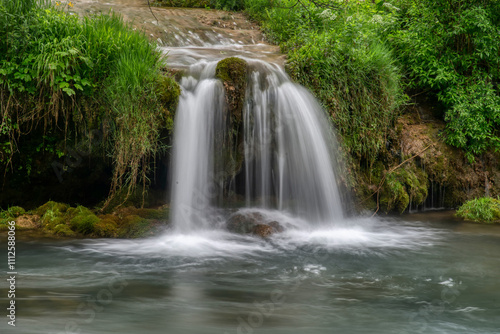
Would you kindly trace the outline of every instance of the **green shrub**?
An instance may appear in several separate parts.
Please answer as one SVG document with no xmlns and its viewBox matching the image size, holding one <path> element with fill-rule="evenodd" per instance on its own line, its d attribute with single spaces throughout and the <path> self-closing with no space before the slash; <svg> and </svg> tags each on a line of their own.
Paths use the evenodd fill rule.
<svg viewBox="0 0 500 334">
<path fill-rule="evenodd" d="M 359 164 L 369 168 L 386 148 L 388 137 L 399 108 L 405 100 L 401 83 L 401 75 L 392 52 L 386 41 L 385 32 L 395 21 L 395 11 L 379 2 L 357 2 L 299 1 L 285 0 L 270 2 L 255 0 L 248 0 L 246 4 L 248 12 L 254 17 L 262 21 L 262 25 L 269 39 L 279 44 L 289 57 L 287 69 L 292 78 L 308 88 L 316 95 L 332 116 L 347 152 L 351 154 Z"/>
<path fill-rule="evenodd" d="M 0 0 L 0 107 L 1 111 L 0 144 L 0 165 L 5 172 L 20 172 L 13 165 L 23 166 L 37 159 L 40 149 L 35 150 L 21 161 L 15 150 L 19 137 L 33 132 L 36 128 L 44 134 L 49 133 L 63 140 L 61 147 L 71 147 L 86 139 L 86 134 L 104 122 L 108 131 L 104 131 L 102 144 L 92 146 L 94 154 L 110 153 L 114 169 L 109 199 L 116 195 L 116 188 L 125 187 L 129 196 L 138 183 L 142 183 L 144 193 L 148 184 L 149 165 L 158 153 L 167 148 L 160 140 L 161 129 L 171 126 L 171 119 L 180 91 L 174 80 L 165 79 L 159 68 L 165 67 L 162 55 L 143 33 L 132 29 L 118 14 L 97 15 L 80 19 L 75 15 L 71 15 L 42 0 L 31 0 L 26 2 L 26 7 L 17 1 Z M 59 158 L 70 153 L 53 148 L 51 153 Z M 66 162 L 60 166 L 61 171 L 73 166 Z M 75 144 L 67 145 L 66 140 L 74 140 Z M 29 178 L 29 167 L 26 172 Z"/>
<path fill-rule="evenodd" d="M 484 198 L 479 198 L 468 201 L 461 206 L 457 211 L 456 215 L 465 219 L 477 222 L 486 223 L 500 223 L 500 199 L 496 199 L 488 197 L 482 197 Z"/>
<path fill-rule="evenodd" d="M 464 150 L 470 161 L 487 150 L 500 150 L 500 91 L 498 83 L 500 79 L 500 40 L 497 35 L 500 28 L 500 3 L 496 1 L 481 1 L 473 0 L 455 1 L 439 0 L 435 1 L 417 0 L 399 0 L 401 9 L 400 18 L 392 29 L 391 40 L 393 45 L 397 47 L 401 62 L 408 74 L 408 87 L 434 95 L 443 105 L 446 111 L 444 117 L 447 122 L 446 131 L 446 142 Z"/>
</svg>

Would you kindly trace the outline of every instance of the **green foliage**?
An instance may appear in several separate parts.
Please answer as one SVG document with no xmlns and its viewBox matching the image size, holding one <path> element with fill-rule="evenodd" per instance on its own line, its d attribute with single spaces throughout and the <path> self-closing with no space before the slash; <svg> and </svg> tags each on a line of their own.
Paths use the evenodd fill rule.
<svg viewBox="0 0 500 334">
<path fill-rule="evenodd" d="M 214 7 L 219 9 L 228 10 L 241 10 L 243 9 L 245 4 L 245 0 L 212 0 L 211 2 Z"/>
<path fill-rule="evenodd" d="M 292 1 L 285 0 L 270 2 L 255 0 L 248 0 L 246 4 L 248 12 L 253 16 L 263 21 L 263 27 L 271 40 L 279 44 L 288 55 L 288 64 L 287 69 L 292 78 L 312 90 L 331 114 L 348 152 L 360 163 L 369 168 L 386 148 L 387 138 L 400 105 L 404 102 L 404 96 L 400 82 L 400 75 L 390 48 L 385 43 L 384 32 L 395 20 L 394 10 L 386 6 L 380 1 L 371 2 L 309 1 Z"/>
<path fill-rule="evenodd" d="M 464 149 L 472 162 L 473 157 L 492 149 L 496 150 L 500 149 L 500 40 L 498 36 L 500 25 L 499 13 L 500 5 L 499 1 L 484 1 L 476 0 L 450 1 L 400 0 L 401 10 L 400 19 L 396 24 L 390 37 L 401 56 L 401 61 L 408 73 L 409 87 L 432 92 L 446 108 L 445 118 L 447 122 L 446 139 L 449 144 Z"/>
<path fill-rule="evenodd" d="M 412 163 L 410 163 L 387 174 L 380 202 L 386 212 L 396 209 L 402 213 L 408 208 L 410 204 L 414 207 L 423 203 L 427 197 L 428 191 L 428 181 L 427 176 L 424 171 L 416 166 Z"/>
<path fill-rule="evenodd" d="M 486 223 L 500 223 L 500 199 L 496 199 L 488 197 L 484 197 L 471 200 L 462 205 L 457 211 L 456 215 L 465 219 L 477 222 Z"/>
<path fill-rule="evenodd" d="M 22 207 L 16 206 L 15 206 L 8 208 L 8 210 L 7 211 L 11 217 L 17 217 L 24 214 L 25 212 L 25 211 Z"/>
<path fill-rule="evenodd" d="M 97 15 L 80 19 L 43 0 L 31 0 L 24 2 L 0 0 L 0 102 L 1 116 L 0 139 L 0 163 L 5 171 L 12 171 L 15 164 L 23 167 L 27 176 L 31 176 L 33 160 L 41 160 L 39 156 L 46 154 L 59 157 L 66 155 L 65 147 L 69 138 L 77 143 L 86 139 L 84 135 L 104 121 L 107 127 L 102 144 L 91 149 L 111 155 L 114 169 L 110 198 L 114 196 L 117 188 L 126 187 L 129 195 L 141 181 L 144 193 L 148 183 L 149 164 L 165 147 L 160 144 L 160 132 L 172 122 L 171 113 L 175 107 L 180 91 L 177 83 L 161 74 L 160 68 L 164 66 L 164 59 L 143 33 L 132 29 L 118 14 Z M 36 147 L 25 149 L 14 161 L 19 137 L 34 130 L 43 131 L 43 142 L 32 143 Z"/>
</svg>

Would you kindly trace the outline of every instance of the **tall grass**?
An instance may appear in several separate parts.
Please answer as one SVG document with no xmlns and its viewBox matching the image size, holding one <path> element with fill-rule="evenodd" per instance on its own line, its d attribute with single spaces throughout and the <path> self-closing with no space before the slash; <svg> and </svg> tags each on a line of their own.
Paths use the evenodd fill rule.
<svg viewBox="0 0 500 334">
<path fill-rule="evenodd" d="M 272 3 L 260 0 L 246 0 L 247 11 L 254 17 L 261 21 L 269 39 L 279 44 L 288 55 L 288 72 L 293 78 L 313 91 L 330 113 L 343 140 L 345 148 L 362 167 L 371 168 L 379 155 L 383 154 L 386 148 L 388 136 L 399 108 L 404 102 L 404 96 L 401 84 L 401 75 L 395 63 L 395 58 L 385 42 L 384 31 L 394 18 L 392 11 L 382 5 L 369 2 L 348 2 L 302 1 L 280 0 Z"/>
<path fill-rule="evenodd" d="M 0 163 L 6 171 L 12 171 L 18 139 L 43 125 L 44 133 L 54 133 L 64 140 L 78 140 L 88 131 L 96 128 L 99 122 L 106 118 L 110 132 L 106 134 L 104 144 L 97 148 L 111 156 L 114 171 L 109 200 L 123 187 L 127 187 L 127 197 L 141 180 L 146 190 L 149 166 L 161 147 L 159 136 L 169 114 L 168 109 L 173 109 L 179 92 L 174 81 L 159 71 L 165 65 L 161 55 L 142 32 L 136 31 L 124 22 L 121 16 L 113 13 L 80 19 L 56 8 L 44 0 L 14 1 L 2 1 L 0 8 L 0 18 L 15 17 L 15 23 L 0 22 L 0 35 L 5 37 L 0 43 L 0 84 L 2 125 L 0 143 L 9 142 L 9 147 L 0 145 Z M 159 91 L 159 86 L 169 91 Z"/>
</svg>

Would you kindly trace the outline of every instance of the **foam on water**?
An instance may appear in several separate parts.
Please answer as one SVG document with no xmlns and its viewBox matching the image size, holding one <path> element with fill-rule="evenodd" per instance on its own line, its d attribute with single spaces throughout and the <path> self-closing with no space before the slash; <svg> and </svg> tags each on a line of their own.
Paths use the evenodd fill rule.
<svg viewBox="0 0 500 334">
<path fill-rule="evenodd" d="M 163 235 L 151 238 L 134 240 L 85 240 L 83 248 L 76 251 L 95 252 L 113 255 L 130 255 L 140 257 L 148 255 L 157 257 L 172 258 L 178 257 L 189 258 L 193 261 L 211 258 L 234 258 L 265 257 L 272 253 L 287 253 L 299 250 L 306 252 L 331 251 L 353 252 L 358 254 L 362 252 L 377 252 L 381 250 L 415 250 L 435 245 L 445 236 L 443 231 L 414 223 L 394 222 L 371 218 L 357 219 L 345 223 L 353 227 L 304 227 L 304 223 L 300 218 L 275 210 L 259 210 L 265 220 L 272 219 L 279 219 L 284 222 L 287 228 L 285 232 L 276 234 L 267 239 L 263 239 L 259 237 L 234 234 L 221 229 L 208 229 L 185 233 L 176 231 L 170 231 Z"/>
</svg>

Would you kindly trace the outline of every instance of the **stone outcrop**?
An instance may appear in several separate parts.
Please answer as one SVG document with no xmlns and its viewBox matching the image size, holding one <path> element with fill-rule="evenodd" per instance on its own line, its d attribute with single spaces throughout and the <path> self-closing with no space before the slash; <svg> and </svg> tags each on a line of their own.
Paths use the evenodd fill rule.
<svg viewBox="0 0 500 334">
<path fill-rule="evenodd" d="M 226 224 L 228 230 L 232 232 L 243 234 L 250 234 L 259 236 L 265 238 L 275 233 L 283 232 L 283 228 L 280 223 L 276 221 L 266 222 L 265 217 L 261 213 L 257 212 L 251 212 L 247 213 L 237 213 L 232 215 L 228 220 Z"/>
</svg>

